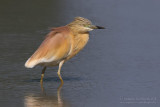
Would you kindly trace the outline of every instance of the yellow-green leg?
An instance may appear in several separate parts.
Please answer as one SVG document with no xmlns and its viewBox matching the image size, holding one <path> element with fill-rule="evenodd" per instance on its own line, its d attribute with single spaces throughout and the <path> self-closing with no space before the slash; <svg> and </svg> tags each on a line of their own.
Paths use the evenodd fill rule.
<svg viewBox="0 0 160 107">
<path fill-rule="evenodd" d="M 57 73 L 59 78 L 60 78 L 61 82 L 61 84 L 63 84 L 63 80 L 60 73 L 62 65 L 63 65 L 64 61 L 64 60 L 59 63 L 59 68 Z"/>
<path fill-rule="evenodd" d="M 42 70 L 41 77 L 41 78 L 40 82 L 43 83 L 43 79 L 46 68 L 45 66 Z"/>
</svg>

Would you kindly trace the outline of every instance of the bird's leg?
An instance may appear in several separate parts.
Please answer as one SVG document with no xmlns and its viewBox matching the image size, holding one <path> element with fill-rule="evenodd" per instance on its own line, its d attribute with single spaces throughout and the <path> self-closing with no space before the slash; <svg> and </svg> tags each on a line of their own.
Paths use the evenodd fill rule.
<svg viewBox="0 0 160 107">
<path fill-rule="evenodd" d="M 64 60 L 59 63 L 59 68 L 57 73 L 59 78 L 60 78 L 61 82 L 61 84 L 63 84 L 63 80 L 60 73 L 62 65 L 63 65 L 64 61 Z"/>
<path fill-rule="evenodd" d="M 41 77 L 41 81 L 40 79 L 41 85 L 43 83 L 43 79 L 46 68 L 45 66 L 42 70 Z"/>
<path fill-rule="evenodd" d="M 61 94 L 60 96 L 61 92 L 61 89 L 63 85 L 63 83 L 61 83 L 57 89 L 57 94 L 58 106 L 61 107 L 63 106 L 63 102 L 61 98 Z"/>
</svg>

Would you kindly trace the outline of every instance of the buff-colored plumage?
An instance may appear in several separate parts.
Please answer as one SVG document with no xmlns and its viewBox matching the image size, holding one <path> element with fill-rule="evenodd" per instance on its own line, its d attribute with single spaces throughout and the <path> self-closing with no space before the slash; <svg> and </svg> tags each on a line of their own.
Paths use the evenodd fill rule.
<svg viewBox="0 0 160 107">
<path fill-rule="evenodd" d="M 67 25 L 62 27 L 58 27 L 53 29 L 52 30 L 46 37 L 45 39 L 40 46 L 35 52 L 27 61 L 25 64 L 25 67 L 29 68 L 33 68 L 34 66 L 39 65 L 44 66 L 44 70 L 43 68 L 42 73 L 41 82 L 42 82 L 44 74 L 46 67 L 50 66 L 54 66 L 59 65 L 58 75 L 62 82 L 64 82 L 63 81 L 60 75 L 60 71 L 62 66 L 64 62 L 68 60 L 74 56 L 81 50 L 82 50 L 87 43 L 89 39 L 89 31 L 93 30 L 94 29 L 103 29 L 103 27 L 95 26 L 87 19 L 80 17 L 76 17 L 74 21 Z"/>
<path fill-rule="evenodd" d="M 66 26 L 63 27 L 61 27 L 53 29 L 47 36 L 40 46 L 36 51 L 28 60 L 25 65 L 26 67 L 31 68 L 35 66 L 36 65 L 50 66 L 54 66 L 58 64 L 59 64 L 60 61 L 64 59 L 69 55 L 72 48 L 72 38 L 74 37 L 70 36 L 67 35 L 70 35 L 70 32 L 68 27 Z"/>
</svg>

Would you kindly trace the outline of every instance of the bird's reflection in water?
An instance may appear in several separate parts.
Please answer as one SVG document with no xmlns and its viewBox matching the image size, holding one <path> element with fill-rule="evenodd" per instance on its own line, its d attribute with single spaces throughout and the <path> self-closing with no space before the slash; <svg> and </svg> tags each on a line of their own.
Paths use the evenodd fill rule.
<svg viewBox="0 0 160 107">
<path fill-rule="evenodd" d="M 66 102 L 65 103 L 63 99 L 61 99 L 61 94 L 60 96 L 61 92 L 61 89 L 63 85 L 64 84 L 60 84 L 58 88 L 57 89 L 57 96 L 55 95 L 47 95 L 47 92 L 46 94 L 45 90 L 43 86 L 43 82 L 41 85 L 42 93 L 44 94 L 40 95 L 35 95 L 31 94 L 25 97 L 25 107 L 69 107 L 69 106 Z"/>
</svg>

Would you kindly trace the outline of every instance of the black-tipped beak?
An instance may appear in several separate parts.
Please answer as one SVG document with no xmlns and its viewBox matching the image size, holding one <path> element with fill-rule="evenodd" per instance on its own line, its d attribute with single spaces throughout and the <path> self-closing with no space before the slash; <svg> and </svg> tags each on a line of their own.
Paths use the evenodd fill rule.
<svg viewBox="0 0 160 107">
<path fill-rule="evenodd" d="M 106 29 L 104 27 L 92 25 L 90 28 L 93 29 Z"/>
<path fill-rule="evenodd" d="M 105 29 L 105 28 L 100 26 L 96 26 L 96 29 Z"/>
</svg>

